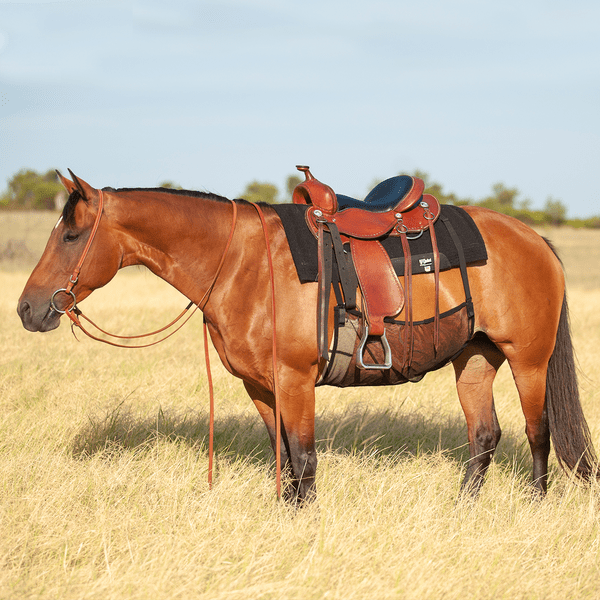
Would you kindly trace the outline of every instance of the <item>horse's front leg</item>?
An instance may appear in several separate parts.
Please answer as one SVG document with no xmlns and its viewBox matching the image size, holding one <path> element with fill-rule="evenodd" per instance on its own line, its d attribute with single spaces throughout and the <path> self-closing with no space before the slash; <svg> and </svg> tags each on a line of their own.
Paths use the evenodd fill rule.
<svg viewBox="0 0 600 600">
<path fill-rule="evenodd" d="M 287 476 L 283 491 L 284 498 L 290 502 L 300 503 L 313 500 L 316 496 L 315 477 L 317 462 L 314 432 L 315 406 L 314 386 L 310 391 L 300 393 L 297 389 L 290 392 L 285 384 L 280 391 L 281 431 L 281 457 L 282 473 Z M 245 387 L 264 421 L 268 431 L 273 451 L 276 451 L 275 395 L 270 391 L 258 388 L 244 381 Z"/>
<path fill-rule="evenodd" d="M 274 403 L 274 397 L 270 392 L 266 391 L 260 390 L 249 383 L 244 382 L 245 387 L 255 405 L 265 424 L 268 432 L 272 449 L 275 454 L 276 451 L 276 425 Z M 289 444 L 284 430 L 282 428 L 282 441 L 280 449 L 280 459 L 282 471 L 282 475 L 288 475 L 292 478 L 292 466 L 289 457 Z M 284 488 L 284 495 L 287 499 L 288 494 Z M 294 492 L 291 496 L 295 496 Z"/>
</svg>

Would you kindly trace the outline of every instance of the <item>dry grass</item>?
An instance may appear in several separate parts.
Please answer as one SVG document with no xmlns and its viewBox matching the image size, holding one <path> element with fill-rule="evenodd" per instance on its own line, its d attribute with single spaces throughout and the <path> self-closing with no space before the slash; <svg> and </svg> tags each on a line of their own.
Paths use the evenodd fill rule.
<svg viewBox="0 0 600 600">
<path fill-rule="evenodd" d="M 45 335 L 25 332 L 14 311 L 27 274 L 9 267 L 1 274 L 0 323 L 2 334 L 0 356 L 0 598 L 122 599 L 363 598 L 532 599 L 597 598 L 600 581 L 600 487 L 575 485 L 553 465 L 548 499 L 534 502 L 529 494 L 530 459 L 519 405 L 509 371 L 503 366 L 495 390 L 504 437 L 478 502 L 456 502 L 467 449 L 465 427 L 449 368 L 427 376 L 423 382 L 388 389 L 318 390 L 319 502 L 297 512 L 275 501 L 272 460 L 263 425 L 240 384 L 214 362 L 217 399 L 217 468 L 215 488 L 209 492 L 206 480 L 207 389 L 201 354 L 201 319 L 196 317 L 174 338 L 155 348 L 127 351 L 73 339 L 67 326 Z M 86 301 L 86 311 L 113 329 L 137 330 L 162 323 L 186 304 L 184 299 L 148 273 L 130 270 Z M 573 329 L 580 365 L 590 378 L 582 381 L 583 404 L 595 440 L 600 447 L 600 409 L 597 366 L 600 362 L 600 286 L 594 290 L 586 274 L 570 276 Z M 600 246 L 600 234 L 588 241 L 594 253 Z M 568 270 L 571 252 L 567 244 L 563 253 Z"/>
</svg>

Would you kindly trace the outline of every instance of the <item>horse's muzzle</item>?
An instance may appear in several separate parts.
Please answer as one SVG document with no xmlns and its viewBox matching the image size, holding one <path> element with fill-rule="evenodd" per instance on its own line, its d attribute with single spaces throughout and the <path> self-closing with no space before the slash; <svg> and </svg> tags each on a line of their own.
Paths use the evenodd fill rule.
<svg viewBox="0 0 600 600">
<path fill-rule="evenodd" d="M 51 307 L 49 302 L 37 307 L 33 306 L 29 301 L 22 299 L 19 303 L 17 310 L 25 329 L 32 332 L 47 332 L 56 329 L 59 325 L 61 314 L 56 311 Z"/>
</svg>

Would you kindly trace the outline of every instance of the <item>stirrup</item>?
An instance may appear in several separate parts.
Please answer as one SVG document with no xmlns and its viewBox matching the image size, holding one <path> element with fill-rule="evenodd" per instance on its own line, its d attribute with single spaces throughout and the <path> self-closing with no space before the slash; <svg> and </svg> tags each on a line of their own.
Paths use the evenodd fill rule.
<svg viewBox="0 0 600 600">
<path fill-rule="evenodd" d="M 356 360 L 358 368 L 375 370 L 378 369 L 386 370 L 392 368 L 392 362 L 391 349 L 386 337 L 386 330 L 380 338 L 381 343 L 384 349 L 384 363 L 380 364 L 364 363 L 363 356 L 369 333 L 369 325 L 364 321 L 363 328 L 363 333 L 357 352 Z"/>
</svg>

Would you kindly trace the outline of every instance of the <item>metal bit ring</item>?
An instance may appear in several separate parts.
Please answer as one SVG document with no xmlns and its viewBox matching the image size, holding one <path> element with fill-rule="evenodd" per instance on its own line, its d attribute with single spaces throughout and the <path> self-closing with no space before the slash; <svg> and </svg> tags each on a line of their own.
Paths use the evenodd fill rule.
<svg viewBox="0 0 600 600">
<path fill-rule="evenodd" d="M 52 295 L 50 301 L 50 305 L 53 310 L 59 314 L 63 314 L 67 312 L 67 310 L 72 311 L 76 306 L 76 297 L 73 291 L 69 291 L 68 292 L 66 288 L 62 288 L 55 291 Z M 55 304 L 54 300 L 56 295 L 62 292 L 70 294 L 73 300 L 73 304 L 72 304 L 71 308 L 63 310 L 59 309 Z"/>
</svg>

